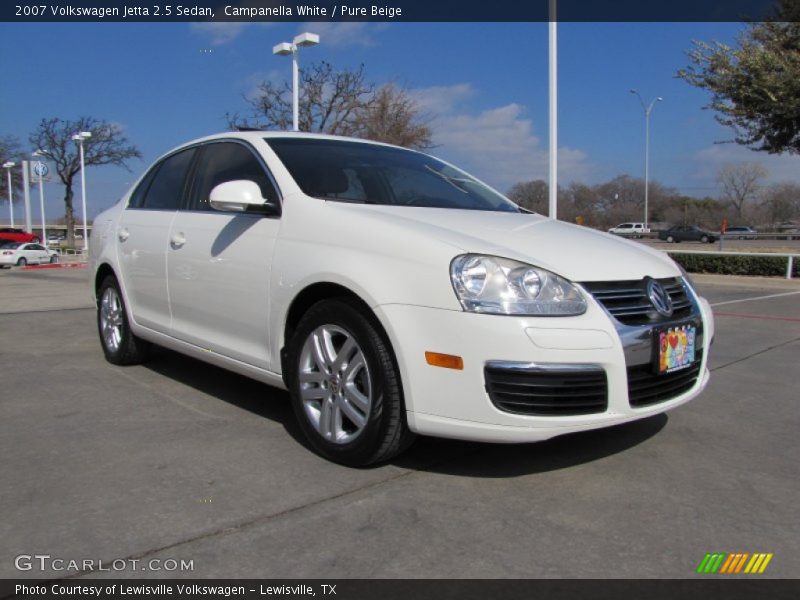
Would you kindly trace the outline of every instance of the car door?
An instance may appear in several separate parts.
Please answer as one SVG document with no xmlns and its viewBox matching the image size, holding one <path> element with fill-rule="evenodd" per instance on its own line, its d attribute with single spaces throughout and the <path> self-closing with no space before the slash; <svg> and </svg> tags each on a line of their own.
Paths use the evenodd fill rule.
<svg viewBox="0 0 800 600">
<path fill-rule="evenodd" d="M 49 254 L 44 246 L 37 244 L 32 244 L 31 249 L 34 253 L 34 259 L 36 263 L 41 264 L 49 262 Z"/>
<path fill-rule="evenodd" d="M 261 157 L 243 141 L 223 140 L 204 144 L 197 159 L 188 205 L 178 212 L 171 226 L 167 265 L 173 337 L 217 353 L 265 369 L 270 368 L 268 325 L 270 268 L 279 225 L 279 202 L 277 187 Z M 276 210 L 238 213 L 215 211 L 209 204 L 210 191 L 218 184 L 234 180 L 255 181 Z"/>
<path fill-rule="evenodd" d="M 153 166 L 137 187 L 121 217 L 115 233 L 122 279 L 131 314 L 138 324 L 168 334 L 171 322 L 167 292 L 167 270 L 166 257 L 170 227 L 184 196 L 188 173 L 197 148 L 189 148 L 172 154 Z"/>
<path fill-rule="evenodd" d="M 27 243 L 22 248 L 22 255 L 26 260 L 28 264 L 39 264 L 41 260 L 40 252 L 38 250 L 38 245 L 33 243 Z"/>
</svg>

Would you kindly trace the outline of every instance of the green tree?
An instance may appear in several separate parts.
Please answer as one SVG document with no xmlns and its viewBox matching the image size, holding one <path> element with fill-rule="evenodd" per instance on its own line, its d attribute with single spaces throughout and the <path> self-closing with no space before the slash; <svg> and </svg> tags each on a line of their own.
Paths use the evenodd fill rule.
<svg viewBox="0 0 800 600">
<path fill-rule="evenodd" d="M 800 153 L 800 0 L 780 0 L 775 18 L 771 21 L 748 24 L 738 37 L 735 47 L 716 41 L 709 43 L 697 40 L 688 54 L 690 64 L 676 75 L 692 85 L 711 92 L 711 100 L 707 107 L 717 112 L 717 120 L 734 131 L 734 142 L 771 153 Z"/>
<path fill-rule="evenodd" d="M 73 207 L 73 190 L 74 178 L 80 171 L 80 160 L 78 147 L 71 137 L 76 133 L 86 131 L 91 132 L 92 136 L 83 142 L 85 166 L 114 165 L 126 167 L 129 159 L 142 157 L 140 151 L 129 142 L 118 125 L 90 117 L 81 117 L 73 121 L 56 118 L 42 119 L 40 123 L 29 139 L 32 146 L 42 151 L 43 155 L 55 164 L 56 171 L 65 188 L 64 202 L 67 231 L 67 244 L 73 247 L 75 221 Z"/>
</svg>

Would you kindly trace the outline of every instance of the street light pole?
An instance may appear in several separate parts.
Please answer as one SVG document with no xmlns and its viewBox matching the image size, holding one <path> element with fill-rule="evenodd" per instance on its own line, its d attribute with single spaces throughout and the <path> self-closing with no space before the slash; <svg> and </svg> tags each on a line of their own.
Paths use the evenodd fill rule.
<svg viewBox="0 0 800 600">
<path fill-rule="evenodd" d="M 549 218 L 557 220 L 557 194 L 558 190 L 557 171 L 557 106 L 557 21 L 556 6 L 557 0 L 549 0 L 549 7 L 549 177 Z"/>
<path fill-rule="evenodd" d="M 645 162 L 645 195 L 644 218 L 644 227 L 648 228 L 648 215 L 649 187 L 649 151 L 650 129 L 650 116 L 656 102 L 664 101 L 662 97 L 656 97 L 647 105 L 637 90 L 631 88 L 630 92 L 637 96 L 643 109 L 645 115 L 646 129 Z"/>
<path fill-rule="evenodd" d="M 292 55 L 292 105 L 293 127 L 293 131 L 299 131 L 299 63 L 298 52 L 300 47 L 306 47 L 318 44 L 320 39 L 319 35 L 307 32 L 295 36 L 291 43 L 286 42 L 278 44 L 273 47 L 273 54 L 283 56 Z"/>
<path fill-rule="evenodd" d="M 39 185 L 40 207 L 42 227 L 42 232 L 41 243 L 46 246 L 47 242 L 45 212 L 44 195 L 43 189 L 44 171 L 40 165 L 44 164 L 41 160 L 37 160 L 36 166 L 39 166 L 39 171 L 38 175 L 39 179 Z M 38 158 L 45 155 L 41 150 L 37 150 L 31 156 Z"/>
<path fill-rule="evenodd" d="M 87 139 L 91 138 L 91 132 L 84 131 L 72 136 L 72 139 L 78 143 L 79 147 L 81 171 L 82 210 L 83 224 L 83 248 L 84 252 L 88 251 L 88 235 L 87 218 L 86 195 L 85 166 L 83 141 Z"/>
<path fill-rule="evenodd" d="M 15 165 L 16 163 L 9 161 L 5 163 L 4 162 L 3 167 L 7 169 L 8 187 L 8 193 L 10 216 L 10 223 L 11 229 L 15 227 L 14 219 L 13 202 L 13 196 L 12 181 L 11 170 Z"/>
</svg>

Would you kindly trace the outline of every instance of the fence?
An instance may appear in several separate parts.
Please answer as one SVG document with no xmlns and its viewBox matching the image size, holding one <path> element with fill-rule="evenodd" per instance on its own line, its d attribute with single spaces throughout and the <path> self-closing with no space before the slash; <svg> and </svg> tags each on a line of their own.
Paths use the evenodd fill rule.
<svg viewBox="0 0 800 600">
<path fill-rule="evenodd" d="M 668 250 L 668 254 L 685 255 L 702 255 L 728 257 L 735 256 L 741 256 L 766 258 L 782 258 L 786 259 L 787 263 L 785 275 L 785 279 L 792 279 L 795 258 L 800 258 L 800 254 L 792 253 L 785 254 L 781 253 L 761 252 L 732 252 L 710 251 L 686 251 L 685 250 Z"/>
</svg>

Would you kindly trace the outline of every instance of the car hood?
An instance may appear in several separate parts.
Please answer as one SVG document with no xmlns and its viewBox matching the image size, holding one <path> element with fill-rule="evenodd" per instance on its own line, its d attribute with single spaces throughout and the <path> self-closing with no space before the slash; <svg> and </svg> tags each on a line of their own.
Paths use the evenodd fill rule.
<svg viewBox="0 0 800 600">
<path fill-rule="evenodd" d="M 533 214 L 447 209 L 348 204 L 330 202 L 337 205 L 334 210 L 351 214 L 343 215 L 357 230 L 388 231 L 399 226 L 405 231 L 435 239 L 462 252 L 496 255 L 523 261 L 559 274 L 574 281 L 630 280 L 649 276 L 657 278 L 680 276 L 680 271 L 666 254 L 637 243 L 598 231 Z M 413 243 L 413 238 L 409 235 L 409 243 Z"/>
</svg>

